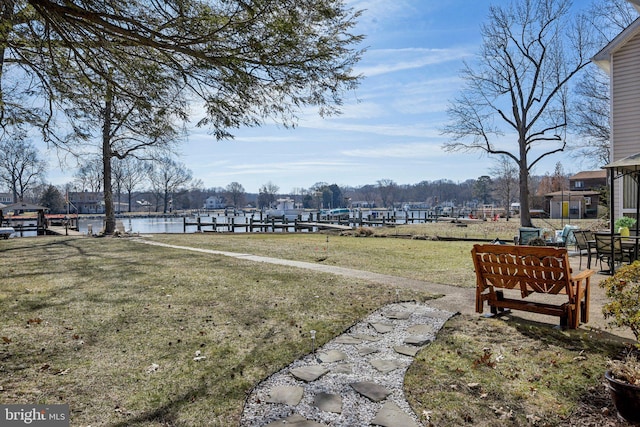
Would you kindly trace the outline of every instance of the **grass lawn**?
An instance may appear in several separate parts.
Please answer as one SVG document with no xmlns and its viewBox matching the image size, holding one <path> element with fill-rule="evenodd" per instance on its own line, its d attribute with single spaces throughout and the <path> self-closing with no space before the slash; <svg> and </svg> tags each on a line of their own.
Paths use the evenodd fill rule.
<svg viewBox="0 0 640 427">
<path fill-rule="evenodd" d="M 4 403 L 70 403 L 73 425 L 237 425 L 246 393 L 259 381 L 310 351 L 308 331 L 318 330 L 318 345 L 337 335 L 376 308 L 395 299 L 395 291 L 361 281 L 296 269 L 145 245 L 126 239 L 78 239 L 51 237 L 15 239 L 0 242 L 0 353 L 0 401 Z M 429 297 L 408 291 L 406 296 L 421 300 Z"/>
<path fill-rule="evenodd" d="M 162 426 L 237 425 L 246 393 L 264 378 L 310 351 L 308 331 L 317 329 L 320 346 L 374 310 L 395 299 L 395 289 L 359 280 L 292 268 L 141 244 L 131 239 L 42 237 L 0 240 L 0 403 L 69 403 L 72 414 L 71 425 Z M 620 348 L 599 338 L 559 332 L 551 341 L 548 326 L 527 325 L 522 331 L 499 322 L 489 330 L 476 327 L 478 319 L 458 318 L 450 322 L 436 342 L 422 351 L 407 376 L 407 396 L 424 420 L 440 420 L 435 425 L 460 425 L 455 411 L 479 408 L 471 413 L 476 424 L 495 419 L 495 411 L 481 410 L 492 401 L 453 392 L 452 384 L 461 390 L 474 382 L 482 383 L 472 393 L 486 394 L 515 410 L 514 420 L 570 414 L 581 396 L 597 385 L 606 359 Z M 151 239 L 181 245 L 319 262 L 463 286 L 474 285 L 469 253 L 472 242 L 448 242 L 387 238 L 361 238 L 312 234 L 228 235 L 209 233 L 194 235 L 155 235 Z M 406 290 L 405 299 L 427 300 L 431 295 Z M 532 371 L 541 375 L 533 393 L 531 386 Z M 505 380 L 504 366 L 508 366 L 515 382 Z M 555 376 L 538 371 L 544 362 Z M 483 359 L 484 348 L 489 348 L 490 356 Z"/>
</svg>

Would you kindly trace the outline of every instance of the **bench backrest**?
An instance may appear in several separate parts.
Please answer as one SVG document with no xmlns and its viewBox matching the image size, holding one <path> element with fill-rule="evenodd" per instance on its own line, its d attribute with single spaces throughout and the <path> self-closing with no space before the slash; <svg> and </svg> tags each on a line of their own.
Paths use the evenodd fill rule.
<svg viewBox="0 0 640 427">
<path fill-rule="evenodd" d="M 475 244 L 472 253 L 476 274 L 478 288 L 482 290 L 489 286 L 500 288 L 520 290 L 524 298 L 532 292 L 554 294 L 565 293 L 570 285 L 571 273 L 567 250 L 563 248 L 536 246 L 484 245 Z"/>
</svg>

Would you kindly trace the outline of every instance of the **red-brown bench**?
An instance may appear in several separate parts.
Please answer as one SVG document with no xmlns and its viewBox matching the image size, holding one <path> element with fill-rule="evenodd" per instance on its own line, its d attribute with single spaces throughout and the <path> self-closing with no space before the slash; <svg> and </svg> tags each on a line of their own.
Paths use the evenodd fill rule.
<svg viewBox="0 0 640 427">
<path fill-rule="evenodd" d="M 587 323 L 589 314 L 589 294 L 590 278 L 595 272 L 591 270 L 583 270 L 573 276 L 566 249 L 540 246 L 519 246 L 487 244 L 483 245 L 475 244 L 472 252 L 477 281 L 476 292 L 476 312 L 482 313 L 485 300 L 494 315 L 508 309 L 521 310 L 560 317 L 560 326 L 575 329 L 581 323 Z M 561 296 L 556 298 L 545 298 L 545 302 L 526 299 L 533 294 L 565 295 L 566 299 Z"/>
</svg>

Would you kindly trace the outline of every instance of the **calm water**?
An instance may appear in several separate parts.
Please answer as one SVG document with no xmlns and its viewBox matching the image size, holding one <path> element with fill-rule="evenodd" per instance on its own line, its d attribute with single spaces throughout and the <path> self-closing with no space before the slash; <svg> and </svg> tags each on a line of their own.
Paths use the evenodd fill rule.
<svg viewBox="0 0 640 427">
<path fill-rule="evenodd" d="M 172 216 L 170 217 L 144 217 L 120 218 L 117 220 L 123 224 L 125 231 L 133 233 L 147 234 L 158 233 L 194 233 L 198 231 L 197 225 L 187 225 L 185 230 L 184 222 L 185 218 Z M 248 224 L 252 216 L 238 215 L 234 216 L 216 215 L 208 216 L 203 215 L 199 217 L 202 226 L 201 229 L 205 231 L 214 229 L 211 225 L 215 219 L 218 225 L 234 223 L 236 225 Z M 103 218 L 80 218 L 78 225 L 80 233 L 89 233 L 89 229 L 94 234 L 99 233 L 103 228 Z M 395 212 L 377 212 L 377 218 L 392 216 L 395 215 L 398 220 L 402 221 L 406 214 L 399 210 Z M 408 217 L 423 218 L 426 212 L 424 211 L 414 211 L 409 213 Z M 36 235 L 35 231 L 22 233 L 24 237 L 31 237 Z M 187 223 L 196 223 L 197 217 L 187 217 Z M 361 214 L 366 217 L 373 212 L 364 209 Z M 245 232 L 245 228 L 235 228 L 234 232 Z M 259 214 L 253 214 L 254 220 L 258 221 L 260 218 Z M 302 215 L 302 220 L 309 220 L 308 215 Z M 12 237 L 20 237 L 20 235 L 13 234 Z M 224 227 L 217 230 L 226 231 Z"/>
</svg>

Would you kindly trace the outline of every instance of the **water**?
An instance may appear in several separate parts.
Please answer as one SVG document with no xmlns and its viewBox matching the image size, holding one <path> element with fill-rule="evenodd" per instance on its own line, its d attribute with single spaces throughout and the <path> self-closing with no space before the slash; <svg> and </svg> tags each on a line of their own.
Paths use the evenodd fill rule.
<svg viewBox="0 0 640 427">
<path fill-rule="evenodd" d="M 166 233 L 197 233 L 199 228 L 195 225 L 184 225 L 185 217 L 169 216 L 154 216 L 152 217 L 140 217 L 120 218 L 116 220 L 122 223 L 126 232 L 143 234 Z M 218 225 L 234 223 L 236 226 L 248 224 L 252 218 L 256 221 L 260 221 L 260 213 L 246 215 L 226 216 L 222 214 L 209 216 L 204 215 L 199 216 L 203 231 L 213 231 L 212 225 L 214 218 Z M 394 215 L 401 224 L 407 215 L 410 218 L 424 218 L 428 211 L 413 211 L 406 214 L 404 211 L 373 211 L 366 209 L 362 209 L 362 217 L 386 218 Z M 78 228 L 81 233 L 88 234 L 97 234 L 104 228 L 104 218 L 82 218 L 78 219 Z M 23 232 L 22 237 L 31 237 L 36 236 L 36 231 Z M 186 223 L 196 223 L 198 216 L 186 217 Z M 235 227 L 233 232 L 246 232 L 244 227 Z M 300 218 L 304 221 L 309 219 L 309 214 L 303 214 Z M 350 216 L 359 218 L 360 212 L 354 211 Z M 218 227 L 218 231 L 228 231 L 227 227 Z M 10 237 L 21 237 L 18 232 Z M 312 218 L 316 218 L 315 211 Z M 282 231 L 280 228 L 275 231 Z"/>
<path fill-rule="evenodd" d="M 122 223 L 126 232 L 143 234 L 164 233 L 185 233 L 184 221 L 184 217 L 134 217 L 132 218 L 125 218 L 116 220 Z M 78 228 L 81 233 L 89 233 L 89 229 L 94 234 L 98 233 L 103 229 L 104 220 L 101 218 L 93 218 L 89 219 L 79 218 Z M 212 224 L 212 217 L 202 217 L 200 221 L 204 224 Z M 193 233 L 197 231 L 197 226 L 186 226 L 186 233 Z M 224 222 L 221 219 L 226 217 L 215 217 L 218 223 Z M 196 218 L 187 218 L 187 222 L 195 222 Z M 211 226 L 203 228 L 212 230 Z"/>
</svg>

